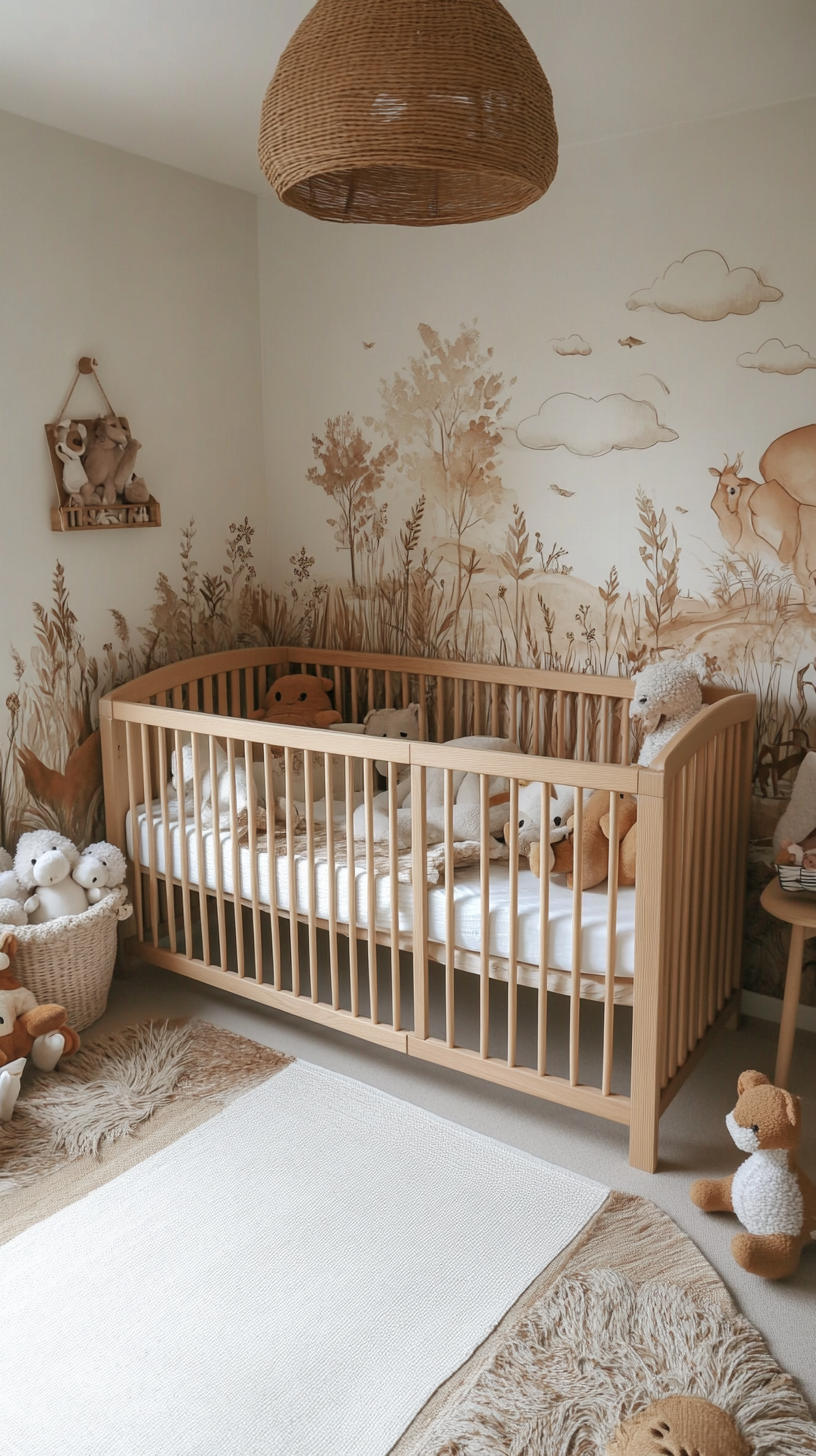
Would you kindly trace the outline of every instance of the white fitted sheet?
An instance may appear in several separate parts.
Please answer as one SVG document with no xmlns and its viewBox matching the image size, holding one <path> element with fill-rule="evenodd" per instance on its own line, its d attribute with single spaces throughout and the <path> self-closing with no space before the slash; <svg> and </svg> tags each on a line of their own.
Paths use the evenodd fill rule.
<svg viewBox="0 0 816 1456">
<path fill-rule="evenodd" d="M 454 879 L 454 937 L 456 948 L 479 953 L 482 943 L 480 868 L 476 865 L 457 870 Z M 605 884 L 583 892 L 581 966 L 583 973 L 606 974 L 608 896 Z M 549 969 L 569 972 L 572 968 L 572 928 L 573 896 L 563 876 L 550 876 Z M 519 960 L 537 967 L 539 958 L 540 881 L 527 869 L 519 869 L 517 953 Z M 490 863 L 489 955 L 505 959 L 509 952 L 510 905 L 508 864 L 500 861 Z M 220 851 L 223 890 L 228 896 L 235 893 L 231 836 L 227 830 L 209 829 L 202 833 L 205 889 L 216 890 L 216 854 Z M 635 889 L 626 887 L 618 891 L 616 934 L 616 974 L 634 977 Z M 142 868 L 148 868 L 151 828 L 155 869 L 162 878 L 168 875 L 160 803 L 157 799 L 148 818 L 143 804 L 137 808 L 139 850 Z M 189 884 L 199 886 L 198 850 L 194 822 L 190 819 L 181 827 L 177 821 L 168 824 L 172 878 L 180 882 L 184 841 L 186 849 Z M 443 883 L 428 890 L 429 940 L 444 943 L 446 935 L 446 891 Z M 375 876 L 375 926 L 386 933 L 391 929 L 390 876 Z M 364 849 L 360 844 L 356 850 L 363 862 L 355 865 L 356 922 L 358 929 L 367 929 L 368 878 L 364 866 Z M 310 868 L 305 855 L 295 856 L 296 911 L 304 916 L 308 913 Z M 329 866 L 322 862 L 314 873 L 314 902 L 317 918 L 329 918 Z M 346 864 L 335 866 L 337 919 L 341 925 L 349 924 L 349 872 Z M 285 850 L 275 860 L 277 902 L 279 909 L 290 911 L 289 865 Z M 398 884 L 398 920 L 400 932 L 410 934 L 413 926 L 413 886 Z M 248 845 L 238 849 L 240 893 L 248 901 L 252 896 L 251 858 Z M 259 898 L 262 905 L 270 905 L 269 855 L 263 850 L 257 854 Z M 128 855 L 134 857 L 132 815 L 128 813 L 126 828 Z M 519 969 L 521 983 L 536 984 L 535 973 Z M 342 805 L 334 806 L 338 816 L 345 813 Z"/>
</svg>

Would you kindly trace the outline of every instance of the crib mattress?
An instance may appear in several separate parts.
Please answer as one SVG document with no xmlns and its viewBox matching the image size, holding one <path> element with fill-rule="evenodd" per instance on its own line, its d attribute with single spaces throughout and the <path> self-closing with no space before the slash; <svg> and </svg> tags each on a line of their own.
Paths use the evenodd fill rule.
<svg viewBox="0 0 816 1456">
<path fill-rule="evenodd" d="M 204 869 L 200 880 L 197 839 L 193 820 L 168 825 L 170 866 L 167 862 L 160 802 L 155 800 L 148 815 L 143 804 L 136 811 L 140 860 L 144 869 L 149 863 L 151 837 L 156 873 L 180 881 L 185 844 L 189 885 L 216 891 L 216 856 L 220 857 L 223 889 L 226 895 L 235 895 L 232 843 L 228 830 L 210 829 L 202 833 Z M 457 949 L 478 953 L 482 945 L 480 871 L 477 865 L 457 870 L 454 879 L 454 938 Z M 605 885 L 583 892 L 582 911 L 581 970 L 585 973 L 606 974 L 608 893 Z M 572 968 L 572 926 L 573 896 L 563 876 L 550 877 L 549 924 L 549 969 L 569 972 Z M 520 961 L 537 967 L 539 957 L 540 885 L 529 869 L 518 870 L 517 921 L 517 954 Z M 508 863 L 499 861 L 489 864 L 489 955 L 501 959 L 508 957 L 511 916 Z M 616 974 L 632 978 L 634 967 L 635 889 L 626 887 L 618 890 L 616 933 Z M 428 939 L 445 944 L 446 935 L 446 893 L 444 883 L 428 890 Z M 375 927 L 387 933 L 391 927 L 391 884 L 389 875 L 376 875 L 375 880 Z M 295 912 L 305 916 L 309 909 L 310 866 L 305 855 L 295 856 Z M 368 927 L 368 879 L 364 862 L 355 864 L 354 895 L 358 931 Z M 322 862 L 313 872 L 315 913 L 320 920 L 329 918 L 329 866 Z M 276 899 L 280 910 L 291 911 L 288 856 L 279 850 L 275 858 Z M 346 864 L 335 866 L 337 922 L 347 927 L 349 921 L 349 871 Z M 398 884 L 398 912 L 399 931 L 410 935 L 413 924 L 413 885 Z M 248 845 L 238 846 L 240 893 L 247 901 L 252 899 L 251 857 Z M 270 905 L 269 855 L 264 851 L 257 852 L 258 893 L 261 904 Z M 134 859 L 133 816 L 128 812 L 126 830 L 128 855 Z M 519 982 L 536 984 L 536 973 L 519 967 Z M 362 860 L 365 850 L 357 846 Z"/>
</svg>

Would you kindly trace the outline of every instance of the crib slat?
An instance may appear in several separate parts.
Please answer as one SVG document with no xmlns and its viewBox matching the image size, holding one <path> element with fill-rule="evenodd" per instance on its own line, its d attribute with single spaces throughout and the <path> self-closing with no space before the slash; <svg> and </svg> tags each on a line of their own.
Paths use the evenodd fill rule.
<svg viewBox="0 0 816 1456">
<path fill-rule="evenodd" d="M 242 978 L 245 976 L 245 962 L 242 909 L 242 888 L 238 839 L 237 806 L 237 796 L 235 776 L 235 740 L 228 736 L 227 743 L 228 781 L 229 797 L 229 828 L 231 847 L 231 857 L 233 876 L 233 913 L 235 933 L 238 975 Z"/>
<path fill-rule="evenodd" d="M 239 718 L 242 716 L 241 709 L 241 674 L 239 669 L 232 669 L 230 673 L 230 692 L 229 696 L 231 717 Z"/>
<path fill-rule="evenodd" d="M 412 765 L 410 770 L 411 786 L 413 912 L 414 929 L 413 950 L 414 972 L 414 1033 L 418 1039 L 427 1039 L 429 1032 L 429 955 L 428 932 L 426 776 L 426 771 L 423 765 Z"/>
<path fill-rule="evenodd" d="M 478 680 L 474 680 L 472 685 L 473 701 L 473 733 L 476 737 L 482 735 L 483 730 L 482 725 L 482 685 Z"/>
<path fill-rule="evenodd" d="M 201 787 L 202 768 L 201 757 L 200 734 L 191 734 L 192 760 L 194 829 L 196 840 L 198 894 L 202 939 L 202 954 L 205 966 L 209 967 L 211 963 L 209 928 L 209 903 L 206 885 L 206 871 L 203 841 Z M 183 816 L 183 810 L 180 806 L 180 823 Z"/>
<path fill-rule="evenodd" d="M 509 804 L 510 824 L 509 847 L 508 962 L 508 1013 L 507 1062 L 509 1067 L 515 1067 L 517 1060 L 518 995 L 518 884 L 519 864 L 518 831 L 519 810 L 518 805 L 518 779 L 510 778 L 509 783 L 510 799 Z"/>
<path fill-rule="evenodd" d="M 713 956 L 713 930 L 711 909 L 714 890 L 715 869 L 713 828 L 716 811 L 716 784 L 717 766 L 716 739 L 712 739 L 706 746 L 705 754 L 706 772 L 705 805 L 705 820 L 706 830 L 702 839 L 702 847 L 704 867 L 701 919 L 701 973 L 699 978 L 697 1016 L 697 1039 L 703 1035 L 707 1022 L 709 987 L 714 967 Z"/>
<path fill-rule="evenodd" d="M 263 961 L 261 919 L 258 863 L 257 802 L 256 786 L 253 768 L 253 744 L 245 740 L 244 745 L 244 753 L 247 775 L 248 854 L 249 858 L 254 954 L 255 979 L 260 985 L 263 981 Z M 247 703 L 250 704 L 249 687 L 247 687 Z"/>
<path fill-rule="evenodd" d="M 387 776 L 388 811 L 389 878 L 391 959 L 391 987 L 392 1025 L 395 1032 L 401 1028 L 401 991 L 399 937 L 399 901 L 397 815 L 398 809 L 397 784 L 397 765 L 389 761 Z"/>
<path fill-rule="evenodd" d="M 356 668 L 352 668 L 349 673 L 350 681 L 351 707 L 351 721 L 355 723 L 359 721 L 358 705 L 358 691 L 357 672 Z"/>
<path fill-rule="evenodd" d="M 453 848 L 453 771 L 446 768 L 443 772 L 443 789 L 445 888 L 445 1015 L 446 1039 L 448 1047 L 455 1047 L 454 964 L 455 954 L 453 885 L 454 877 Z"/>
<path fill-rule="evenodd" d="M 578 693 L 577 699 L 575 760 L 584 761 L 588 756 L 586 750 L 586 697 L 585 693 Z"/>
<path fill-rule="evenodd" d="M 453 737 L 458 738 L 464 735 L 462 711 L 463 699 L 463 690 L 464 684 L 462 679 L 458 678 L 454 680 L 454 716 Z"/>
<path fill-rule="evenodd" d="M 304 751 L 304 770 L 307 849 L 306 853 L 308 882 L 307 887 L 307 906 L 309 961 L 309 976 L 312 1002 L 317 1003 L 319 997 L 318 974 L 317 933 L 315 880 L 316 873 L 315 859 L 314 769 L 312 749 Z"/>
<path fill-rule="evenodd" d="M 367 671 L 367 695 L 368 711 L 372 711 L 375 706 L 375 690 L 374 671 L 370 667 Z"/>
<path fill-rule="evenodd" d="M 223 886 L 223 851 L 217 807 L 213 806 L 213 794 L 217 795 L 218 774 L 216 758 L 216 739 L 212 736 L 208 736 L 210 780 L 211 791 L 210 799 L 212 818 L 211 829 L 216 886 L 216 903 L 219 945 L 219 968 L 223 971 L 228 971 L 228 955 L 226 929 L 226 916 Z"/>
<path fill-rule="evenodd" d="M 337 914 L 337 870 L 335 856 L 334 789 L 334 755 L 326 753 L 323 757 L 324 761 L 325 799 L 327 850 L 329 952 L 332 1007 L 337 1010 L 340 1004 L 339 991 L 339 968 Z"/>
<path fill-rule="evenodd" d="M 270 912 L 270 926 L 272 939 L 273 981 L 276 990 L 280 990 L 282 986 L 280 931 L 280 923 L 278 911 L 277 876 L 278 858 L 277 854 L 276 813 L 272 750 L 270 745 L 264 744 L 262 749 L 264 774 L 264 791 L 267 813 L 267 853 Z"/>
<path fill-rule="evenodd" d="M 714 875 L 713 882 L 710 947 L 710 969 L 707 1006 L 707 1025 L 713 1020 L 718 1008 L 720 978 L 721 934 L 722 918 L 720 908 L 724 887 L 724 838 L 723 834 L 724 760 L 722 735 L 718 735 L 715 740 L 716 771 L 715 776 L 714 819 L 711 831 Z"/>
<path fill-rule="evenodd" d="M 348 941 L 351 1015 L 355 1017 L 359 1017 L 359 983 L 356 890 L 356 865 L 353 821 L 354 809 L 354 772 L 355 760 L 346 756 L 345 764 L 346 836 L 347 857 L 349 937 Z"/>
<path fill-rule="evenodd" d="M 165 873 L 165 890 L 167 901 L 167 913 L 168 933 L 171 952 L 177 953 L 177 940 L 175 910 L 175 887 L 168 808 L 168 795 L 167 791 L 168 775 L 167 752 L 165 730 L 158 729 L 158 770 Z M 183 813 L 179 815 L 179 837 L 180 853 L 183 859 L 185 846 Z M 180 764 L 180 752 L 177 744 L 176 749 L 176 763 Z M 188 943 L 185 952 L 189 958 L 190 948 Z"/>
<path fill-rule="evenodd" d="M 375 1025 L 379 1020 L 378 1005 L 377 951 L 376 938 L 376 892 L 374 858 L 373 761 L 367 758 L 364 762 L 364 795 L 366 830 L 365 852 L 366 870 L 367 914 L 367 948 L 370 1018 Z"/>
<path fill-rule="evenodd" d="M 139 731 L 137 725 L 127 722 L 125 726 L 126 740 L 129 807 L 133 847 L 134 879 L 134 907 L 137 931 L 139 941 L 144 942 L 144 924 L 141 849 L 140 841 L 141 835 L 137 812 L 138 800 L 135 769 L 136 749 Z M 148 807 L 145 803 L 146 823 L 149 831 L 149 823 Z"/>
<path fill-rule="evenodd" d="M 296 812 L 293 788 L 293 750 L 287 746 L 284 751 L 286 823 L 286 846 L 289 890 L 289 925 L 290 955 L 293 995 L 300 996 L 299 925 L 297 916 L 298 898 L 294 841 L 296 818 Z"/>
<path fill-rule="evenodd" d="M 401 680 L 401 706 L 404 708 L 409 706 L 410 694 L 409 678 L 407 673 L 403 672 L 400 674 Z"/>
<path fill-rule="evenodd" d="M 734 901 L 735 891 L 733 878 L 738 797 L 735 775 L 736 762 L 735 743 L 736 728 L 728 727 L 723 734 L 723 771 L 722 775 L 723 821 L 723 853 L 722 896 L 719 909 L 720 925 L 717 1010 L 722 1009 L 730 989 L 733 942 L 731 928 L 733 918 L 728 912 L 728 908 Z"/>
<path fill-rule="evenodd" d="M 428 736 L 427 698 L 426 683 L 426 676 L 419 673 L 418 678 L 419 712 L 419 736 L 421 740 L 426 740 Z"/>
<path fill-rule="evenodd" d="M 617 700 L 619 705 L 620 715 L 621 756 L 620 761 L 623 766 L 628 766 L 630 762 L 631 746 L 631 727 L 629 715 L 629 699 L 622 698 Z"/>
<path fill-rule="evenodd" d="M 185 947 L 185 954 L 188 959 L 192 959 L 192 918 L 190 894 L 189 865 L 189 844 L 186 825 L 185 802 L 186 791 L 181 770 L 182 762 L 182 739 L 179 731 L 174 732 L 174 742 L 178 778 L 182 790 L 178 801 L 179 817 L 178 821 L 179 851 L 181 866 L 182 909 Z M 175 938 L 175 914 L 170 917 L 171 930 L 170 932 L 171 944 Z M 166 800 L 166 766 L 161 769 L 164 793 L 162 798 Z M 172 871 L 172 861 L 168 856 L 166 848 L 165 871 Z M 173 880 L 169 877 L 167 881 L 174 898 Z"/>
<path fill-rule="evenodd" d="M 680 973 L 676 1044 L 677 1066 L 683 1066 L 687 1053 L 691 968 L 690 944 L 694 924 L 692 902 L 694 879 L 695 842 L 694 836 L 696 794 L 696 756 L 686 764 L 682 771 L 683 799 L 683 832 L 679 898 L 682 906 L 679 959 Z"/>
<path fill-rule="evenodd" d="M 620 799 L 616 793 L 609 792 L 609 843 L 607 897 L 607 953 L 604 998 L 602 1094 L 609 1097 L 611 1089 L 614 1031 L 614 991 L 617 951 L 616 933 L 617 917 L 619 853 L 618 834 L 618 820 Z"/>
<path fill-rule="evenodd" d="M 542 830 L 539 890 L 539 969 L 537 1035 L 537 1059 L 536 1070 L 539 1077 L 546 1075 L 547 1046 L 549 941 L 549 876 L 547 846 L 547 827 L 549 823 L 551 784 L 541 783 L 540 821 Z"/>
<path fill-rule="evenodd" d="M 208 714 L 213 714 L 214 708 L 213 677 L 210 675 L 203 679 L 202 690 L 203 711 Z"/>
<path fill-rule="evenodd" d="M 562 759 L 566 757 L 565 723 L 566 703 L 566 695 L 562 689 L 558 689 L 555 694 L 556 702 L 556 757 Z"/>
<path fill-rule="evenodd" d="M 541 702 L 542 694 L 540 689 L 536 687 L 532 691 L 532 730 L 530 752 L 537 756 L 542 753 L 541 732 Z"/>
<path fill-rule="evenodd" d="M 582 902 L 583 887 L 582 876 L 583 791 L 577 787 L 575 798 L 573 842 L 573 881 L 572 948 L 572 963 L 570 1001 L 569 1042 L 569 1078 L 572 1086 L 578 1085 L 579 1073 L 580 993 Z"/>
<path fill-rule="evenodd" d="M 158 898 L 155 845 L 155 832 L 152 807 L 153 797 L 151 782 L 150 751 L 150 730 L 147 724 L 141 724 L 142 777 L 144 786 L 145 804 L 149 814 L 148 821 L 149 829 L 148 842 L 149 899 L 152 945 L 158 946 Z"/>
<path fill-rule="evenodd" d="M 441 676 L 436 676 L 436 741 L 441 743 L 445 741 L 444 685 L 445 681 Z"/>
<path fill-rule="evenodd" d="M 676 1050 L 678 1019 L 680 938 L 683 907 L 681 900 L 681 860 L 683 829 L 683 803 L 681 793 L 681 775 L 672 783 L 667 804 L 667 815 L 670 837 L 668 860 L 668 881 L 673 887 L 667 916 L 669 931 L 666 952 L 668 964 L 668 980 L 666 1014 L 662 1032 L 665 1086 L 677 1071 Z"/>
<path fill-rule="evenodd" d="M 490 732 L 492 736 L 501 737 L 499 686 L 496 682 L 490 683 L 490 719 L 491 721 Z"/>
<path fill-rule="evenodd" d="M 479 778 L 480 796 L 480 1018 L 480 1057 L 485 1060 L 489 1054 L 490 1005 L 489 952 L 490 869 L 489 852 L 489 777 L 481 773 Z"/>
</svg>

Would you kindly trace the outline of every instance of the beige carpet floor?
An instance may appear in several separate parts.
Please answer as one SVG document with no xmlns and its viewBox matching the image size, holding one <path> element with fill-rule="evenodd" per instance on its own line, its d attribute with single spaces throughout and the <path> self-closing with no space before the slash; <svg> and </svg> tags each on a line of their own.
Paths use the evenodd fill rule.
<svg viewBox="0 0 816 1456">
<path fill-rule="evenodd" d="M 272 1047 L 364 1081 L 425 1108 L 618 1189 L 654 1201 L 688 1234 L 720 1276 L 743 1314 L 761 1331 L 778 1363 L 793 1375 L 816 1412 L 816 1249 L 807 1252 L 794 1279 L 773 1284 L 749 1276 L 732 1262 L 729 1245 L 737 1226 L 733 1216 L 704 1216 L 688 1200 L 688 1186 L 695 1177 L 720 1175 L 734 1170 L 740 1159 L 725 1126 L 724 1115 L 734 1104 L 737 1074 L 750 1066 L 773 1074 L 778 1027 L 748 1018 L 738 1031 L 720 1033 L 661 1121 L 661 1170 L 652 1176 L 629 1167 L 627 1129 L 411 1059 L 281 1014 L 275 1014 L 146 965 L 126 979 L 113 981 L 108 1011 L 95 1030 L 114 1029 L 151 1016 L 197 1016 Z M 798 1031 L 790 1084 L 803 1103 L 802 1164 L 816 1174 L 816 1035 Z M 457 983 L 457 1007 L 465 1036 L 468 1018 L 478 1015 L 478 982 L 464 975 Z M 600 1023 L 589 1006 L 582 1017 L 582 1046 L 601 1052 Z M 560 997 L 551 1000 L 554 1014 Z"/>
</svg>

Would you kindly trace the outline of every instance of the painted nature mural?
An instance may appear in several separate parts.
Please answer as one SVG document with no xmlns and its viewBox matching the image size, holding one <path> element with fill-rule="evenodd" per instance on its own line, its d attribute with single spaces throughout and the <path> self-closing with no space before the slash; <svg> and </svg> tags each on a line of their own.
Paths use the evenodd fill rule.
<svg viewBox="0 0 816 1456">
<path fill-rule="evenodd" d="M 696 650 L 704 654 L 712 681 L 755 693 L 758 706 L 745 980 L 750 989 L 780 995 L 786 955 L 783 935 L 757 904 L 770 874 L 770 838 L 799 762 L 816 740 L 816 582 L 810 562 L 816 515 L 816 424 L 771 436 L 752 480 L 737 461 L 706 465 L 716 477 L 702 586 L 698 554 L 689 571 L 680 532 L 687 507 L 633 482 L 625 526 L 637 543 L 638 574 L 610 559 L 604 579 L 590 582 L 577 575 L 570 532 L 548 533 L 546 496 L 525 509 L 508 483 L 515 451 L 567 451 L 598 460 L 614 451 L 661 449 L 679 438 L 659 406 L 632 387 L 596 398 L 571 391 L 550 395 L 536 414 L 512 423 L 512 388 L 475 323 L 448 340 L 425 323 L 418 328 L 421 347 L 391 378 L 383 378 L 370 415 L 330 417 L 313 440 L 307 480 L 323 493 L 326 521 L 345 571 L 339 578 L 314 573 L 324 542 L 313 537 L 290 556 L 291 577 L 272 601 L 276 640 L 418 655 L 470 658 L 569 670 L 629 675 L 651 659 Z M 671 266 L 652 288 L 632 295 L 628 308 L 655 307 L 713 323 L 733 312 L 749 314 L 783 296 L 752 269 L 730 269 L 720 254 L 704 251 Z M 593 348 L 582 334 L 550 340 L 556 355 L 586 358 Z M 806 963 L 802 1002 L 816 1004 L 815 954 Z M 784 346 L 772 356 L 781 367 L 811 367 Z M 654 383 L 639 390 L 665 400 L 670 391 L 663 377 L 648 375 Z M 629 353 L 644 342 L 631 335 L 616 342 Z M 554 483 L 547 489 L 568 502 L 575 492 Z M 579 541 L 583 523 L 577 501 L 575 534 Z"/>
</svg>

